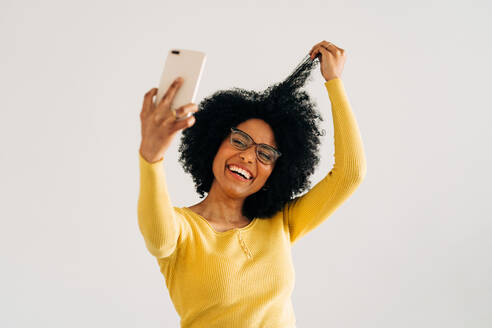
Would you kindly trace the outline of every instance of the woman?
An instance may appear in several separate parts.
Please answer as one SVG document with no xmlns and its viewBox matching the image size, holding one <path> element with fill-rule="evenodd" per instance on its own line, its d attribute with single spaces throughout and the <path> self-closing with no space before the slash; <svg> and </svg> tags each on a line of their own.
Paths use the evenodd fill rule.
<svg viewBox="0 0 492 328">
<path fill-rule="evenodd" d="M 285 80 L 261 93 L 236 88 L 218 92 L 200 102 L 200 110 L 193 102 L 171 112 L 170 104 L 182 81 L 175 81 L 158 105 L 152 103 L 158 89 L 151 89 L 145 96 L 141 114 L 142 128 L 142 142 L 139 152 L 140 174 L 140 191 L 138 203 L 138 223 L 148 251 L 156 258 L 177 312 L 181 319 L 181 327 L 295 327 L 295 317 L 290 296 L 294 285 L 294 272 L 290 247 L 300 238 L 323 222 L 353 193 L 365 176 L 366 167 L 362 141 L 341 78 L 346 55 L 344 50 L 327 41 L 321 41 L 309 51 L 310 58 Z M 332 106 L 335 146 L 335 164 L 327 175 L 304 195 L 295 196 L 309 187 L 309 178 L 319 161 L 318 149 L 320 133 L 317 120 L 323 120 L 306 92 L 299 90 L 317 63 L 317 57 Z M 186 171 L 192 175 L 197 192 L 202 196 L 209 193 L 203 201 L 188 207 L 172 207 L 166 184 L 166 177 L 162 165 L 167 149 L 178 130 L 183 130 L 179 159 Z M 196 113 L 188 119 L 176 121 L 177 117 L 185 116 L 190 112 Z"/>
</svg>

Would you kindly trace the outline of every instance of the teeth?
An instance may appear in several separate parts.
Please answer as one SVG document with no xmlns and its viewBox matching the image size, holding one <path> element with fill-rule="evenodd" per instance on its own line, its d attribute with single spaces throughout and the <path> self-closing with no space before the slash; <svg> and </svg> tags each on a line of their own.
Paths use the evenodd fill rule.
<svg viewBox="0 0 492 328">
<path fill-rule="evenodd" d="M 252 178 L 251 177 L 250 174 L 246 171 L 238 167 L 234 166 L 230 165 L 232 166 L 229 166 L 229 168 L 232 172 L 233 171 L 237 172 L 243 175 L 248 179 Z"/>
</svg>

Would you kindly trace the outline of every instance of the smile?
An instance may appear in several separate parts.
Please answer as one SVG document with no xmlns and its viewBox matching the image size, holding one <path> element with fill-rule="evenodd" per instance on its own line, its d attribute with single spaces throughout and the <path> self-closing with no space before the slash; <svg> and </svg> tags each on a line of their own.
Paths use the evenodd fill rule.
<svg viewBox="0 0 492 328">
<path fill-rule="evenodd" d="M 247 182 L 253 179 L 247 179 L 239 174 L 235 172 L 230 170 L 228 166 L 226 166 L 226 169 L 230 175 L 232 175 L 235 179 L 243 182 Z"/>
</svg>

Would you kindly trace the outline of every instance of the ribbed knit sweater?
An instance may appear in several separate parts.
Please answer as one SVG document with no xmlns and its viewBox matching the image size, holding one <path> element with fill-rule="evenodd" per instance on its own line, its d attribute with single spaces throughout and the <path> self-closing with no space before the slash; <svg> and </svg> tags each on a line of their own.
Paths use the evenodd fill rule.
<svg viewBox="0 0 492 328">
<path fill-rule="evenodd" d="M 331 103 L 334 128 L 335 159 L 333 167 L 326 176 L 306 193 L 293 199 L 271 218 L 254 218 L 247 226 L 220 232 L 215 230 L 207 220 L 187 207 L 175 207 L 171 202 L 166 183 L 166 176 L 163 166 L 164 158 L 154 163 L 149 163 L 139 154 L 140 178 L 140 190 L 138 202 L 138 224 L 148 251 L 154 256 L 163 275 L 172 301 L 181 320 L 179 325 L 183 328 L 211 327 L 244 328 L 284 328 L 297 326 L 291 298 L 295 279 L 291 250 L 293 244 L 328 218 L 358 187 L 366 173 L 366 164 L 361 136 L 341 79 L 336 78 L 325 82 Z"/>
</svg>

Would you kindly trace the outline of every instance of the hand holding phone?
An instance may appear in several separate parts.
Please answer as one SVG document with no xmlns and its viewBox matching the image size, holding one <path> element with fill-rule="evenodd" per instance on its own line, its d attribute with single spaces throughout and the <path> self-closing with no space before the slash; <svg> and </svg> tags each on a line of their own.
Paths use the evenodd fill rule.
<svg viewBox="0 0 492 328">
<path fill-rule="evenodd" d="M 169 51 L 158 88 L 153 88 L 145 94 L 142 110 L 140 115 L 142 127 L 142 139 L 140 149 L 141 156 L 149 162 L 153 163 L 162 159 L 174 136 L 178 131 L 194 125 L 195 119 L 192 113 L 198 111 L 198 106 L 193 103 L 204 66 L 206 57 L 203 52 L 181 49 L 174 49 Z M 171 110 L 175 110 L 176 120 Z M 180 76 L 183 80 L 177 80 Z"/>
<path fill-rule="evenodd" d="M 183 116 L 187 118 L 177 121 L 172 113 L 170 109 L 170 105 L 173 101 L 178 91 L 182 86 L 184 80 L 175 80 L 158 103 L 153 101 L 154 96 L 156 96 L 158 89 L 154 88 L 148 91 L 145 95 L 142 110 L 140 116 L 141 120 L 142 138 L 140 149 L 140 154 L 147 162 L 152 163 L 159 161 L 163 158 L 164 154 L 170 145 L 173 137 L 178 131 L 192 126 L 195 121 L 195 117 L 191 115 L 198 110 L 198 106 L 193 103 L 189 103 L 176 109 L 176 113 L 179 117 Z"/>
</svg>

